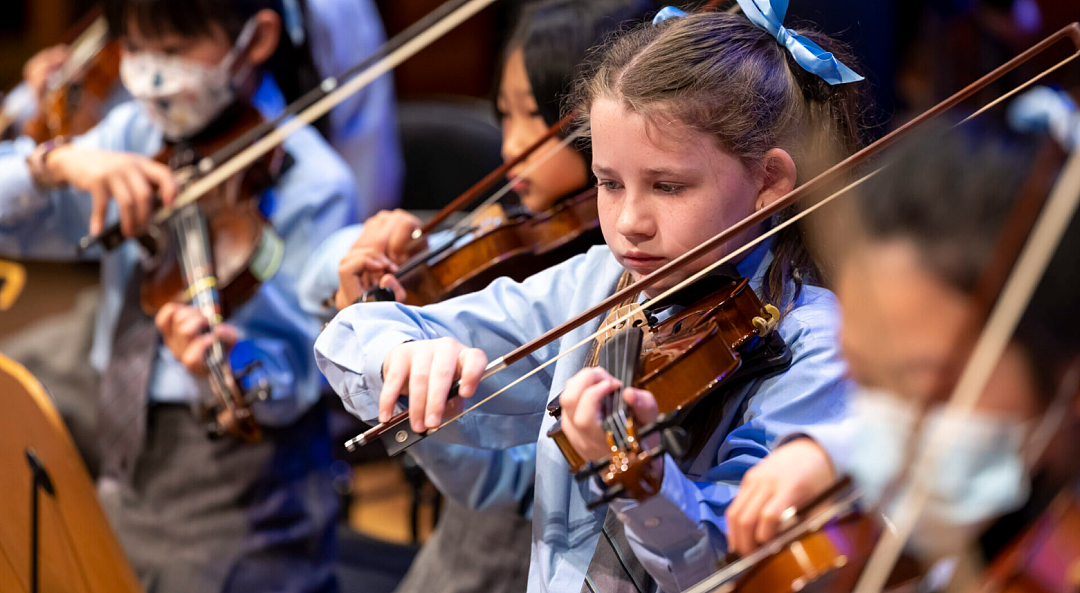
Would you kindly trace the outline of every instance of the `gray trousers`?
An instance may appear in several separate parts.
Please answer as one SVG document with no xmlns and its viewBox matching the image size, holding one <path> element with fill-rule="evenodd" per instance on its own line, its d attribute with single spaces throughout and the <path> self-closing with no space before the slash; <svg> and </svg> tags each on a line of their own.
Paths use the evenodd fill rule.
<svg viewBox="0 0 1080 593">
<path fill-rule="evenodd" d="M 532 522 L 512 511 L 472 511 L 448 499 L 435 530 L 419 552 L 409 571 L 394 593 L 522 593 L 526 590 L 531 548 Z"/>
<path fill-rule="evenodd" d="M 129 484 L 113 478 L 101 478 L 98 487 L 101 503 L 147 593 L 280 593 L 336 592 L 333 539 L 339 504 L 331 486 L 329 439 L 327 435 L 325 406 L 319 405 L 290 428 L 265 430 L 262 442 L 247 445 L 230 438 L 211 439 L 185 406 L 155 405 L 150 407 L 147 439 Z"/>
</svg>

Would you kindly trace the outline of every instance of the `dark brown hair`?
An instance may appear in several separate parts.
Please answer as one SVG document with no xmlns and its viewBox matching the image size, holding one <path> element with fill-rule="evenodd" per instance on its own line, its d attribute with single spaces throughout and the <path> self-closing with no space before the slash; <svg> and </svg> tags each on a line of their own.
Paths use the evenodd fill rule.
<svg viewBox="0 0 1080 593">
<path fill-rule="evenodd" d="M 759 167 L 764 154 L 775 147 L 786 150 L 797 164 L 797 183 L 802 183 L 863 145 L 861 120 L 865 111 L 864 83 L 832 85 L 799 67 L 776 39 L 740 14 L 702 13 L 641 26 L 610 43 L 597 67 L 578 83 L 570 106 L 576 107 L 582 125 L 588 125 L 589 109 L 597 98 L 615 99 L 630 111 L 651 118 L 677 121 L 715 138 L 718 148 L 742 160 L 747 167 Z M 803 283 L 820 283 L 819 268 L 803 244 L 801 231 L 793 226 L 779 233 L 773 245 L 774 258 L 768 269 L 762 297 L 768 301 L 789 305 L 799 295 Z M 799 32 L 814 41 L 845 64 L 859 70 L 849 54 L 838 43 L 824 35 L 799 26 Z M 795 287 L 793 291 L 786 290 L 789 282 Z"/>
</svg>

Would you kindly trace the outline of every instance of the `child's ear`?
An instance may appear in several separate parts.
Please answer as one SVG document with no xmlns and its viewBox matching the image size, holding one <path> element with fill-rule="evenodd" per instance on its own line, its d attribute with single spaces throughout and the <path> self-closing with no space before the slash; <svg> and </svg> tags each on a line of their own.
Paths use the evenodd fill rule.
<svg viewBox="0 0 1080 593">
<path fill-rule="evenodd" d="M 270 59 L 274 55 L 280 41 L 282 26 L 281 19 L 277 12 L 271 9 L 261 9 L 252 18 L 256 24 L 255 33 L 245 53 L 250 64 L 258 66 Z"/>
<path fill-rule="evenodd" d="M 797 173 L 796 166 L 791 156 L 784 150 L 777 148 L 773 148 L 766 153 L 761 163 L 762 186 L 755 204 L 755 209 L 760 210 L 770 205 L 793 190 L 796 184 Z"/>
</svg>

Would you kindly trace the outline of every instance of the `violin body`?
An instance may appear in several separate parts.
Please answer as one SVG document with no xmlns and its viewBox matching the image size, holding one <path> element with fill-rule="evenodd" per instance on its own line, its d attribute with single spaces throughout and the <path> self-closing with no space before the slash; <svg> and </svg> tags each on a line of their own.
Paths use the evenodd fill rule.
<svg viewBox="0 0 1080 593">
<path fill-rule="evenodd" d="M 509 214 L 498 203 L 480 213 L 468 241 L 459 240 L 445 249 L 423 254 L 404 264 L 398 278 L 407 292 L 406 303 L 412 305 L 430 304 L 482 288 L 498 277 L 506 276 L 519 281 L 585 250 L 598 241 L 599 223 L 595 190 L 590 190 L 561 202 L 546 212 L 531 216 Z"/>
<path fill-rule="evenodd" d="M 747 278 L 731 282 L 699 299 L 690 306 L 659 323 L 650 324 L 645 315 L 629 322 L 646 330 L 632 386 L 652 392 L 661 414 L 673 414 L 698 401 L 734 375 L 742 365 L 744 351 L 757 339 L 770 331 L 778 312 L 765 306 L 750 287 Z M 548 434 L 557 444 L 569 463 L 571 472 L 578 473 L 585 469 L 587 462 L 571 445 L 562 429 L 560 420 Z M 553 409 L 551 413 L 556 416 L 560 411 Z"/>
<path fill-rule="evenodd" d="M 23 133 L 40 143 L 55 137 L 83 134 L 95 126 L 103 117 L 106 104 L 116 87 L 119 77 L 120 50 L 118 42 L 113 41 L 107 43 L 96 52 L 90 60 L 58 86 L 44 89 L 36 114 L 24 124 Z"/>
</svg>

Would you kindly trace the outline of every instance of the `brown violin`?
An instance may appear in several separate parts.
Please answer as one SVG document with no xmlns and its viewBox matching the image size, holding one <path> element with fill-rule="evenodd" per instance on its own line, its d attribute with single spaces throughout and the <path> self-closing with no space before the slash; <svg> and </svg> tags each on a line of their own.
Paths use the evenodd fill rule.
<svg viewBox="0 0 1080 593">
<path fill-rule="evenodd" d="M 562 200 L 544 213 L 534 214 L 511 210 L 498 203 L 489 206 L 471 216 L 472 224 L 456 232 L 438 248 L 423 250 L 401 266 L 396 276 L 407 291 L 406 304 L 421 305 L 433 303 L 478 290 L 498 277 L 506 276 L 519 281 L 585 250 L 590 246 L 601 242 L 595 188 Z M 394 300 L 387 289 L 376 289 L 363 296 L 360 301 Z"/>
<path fill-rule="evenodd" d="M 655 493 L 660 481 L 649 471 L 650 461 L 665 452 L 681 456 L 711 429 L 694 430 L 700 424 L 689 422 L 692 440 L 680 426 L 686 415 L 699 402 L 736 379 L 749 379 L 782 369 L 790 363 L 790 355 L 779 336 L 773 333 L 780 317 L 779 311 L 772 305 L 762 303 L 745 278 L 724 274 L 706 277 L 643 310 L 628 302 L 610 313 L 623 321 L 597 338 L 591 358 L 625 384 L 652 392 L 662 417 L 653 426 L 637 426 L 620 393 L 609 395 L 604 402 L 604 427 L 612 453 L 608 459 L 589 463 L 570 445 L 558 421 L 548 436 L 553 437 L 579 481 L 599 474 L 608 489 L 601 499 L 588 503 L 592 509 L 620 495 L 642 500 Z M 646 449 L 641 440 L 658 431 L 663 435 L 659 448 Z M 655 316 L 669 308 L 689 304 L 659 323 Z M 548 411 L 557 418 L 562 412 L 555 405 Z"/>
<path fill-rule="evenodd" d="M 118 86 L 120 55 L 119 44 L 109 38 L 107 25 L 99 9 L 87 15 L 73 30 L 78 34 L 68 36 L 71 55 L 61 67 L 49 77 L 39 99 L 36 113 L 24 123 L 22 132 L 40 143 L 55 137 L 82 134 L 94 127 L 103 117 L 108 100 Z M 7 127 L 11 122 L 9 118 L 2 127 Z"/>
<path fill-rule="evenodd" d="M 792 508 L 785 515 L 781 532 L 769 542 L 744 557 L 732 559 L 717 572 L 689 589 L 686 593 L 794 593 L 851 591 L 868 559 L 869 553 L 881 533 L 882 523 L 856 507 L 859 499 L 849 478 L 842 478 L 815 499 L 799 509 Z M 885 589 L 891 591 L 905 590 L 923 575 L 920 565 L 905 556 L 893 572 Z"/>
</svg>

